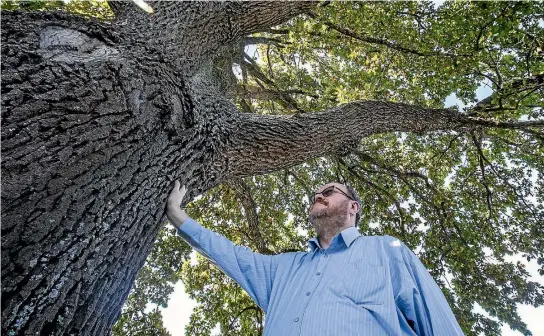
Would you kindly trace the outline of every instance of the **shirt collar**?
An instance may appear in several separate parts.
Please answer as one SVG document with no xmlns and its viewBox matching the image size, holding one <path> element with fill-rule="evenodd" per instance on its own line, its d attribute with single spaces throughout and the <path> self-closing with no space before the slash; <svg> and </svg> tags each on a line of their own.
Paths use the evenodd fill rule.
<svg viewBox="0 0 544 336">
<path fill-rule="evenodd" d="M 354 240 L 360 236 L 361 236 L 360 232 L 359 231 L 356 227 L 352 226 L 343 230 L 339 235 L 341 236 L 343 242 L 345 243 L 346 247 L 350 247 Z M 314 253 L 317 248 L 321 248 L 317 237 L 315 237 L 309 240 L 309 246 L 311 251 Z"/>
</svg>

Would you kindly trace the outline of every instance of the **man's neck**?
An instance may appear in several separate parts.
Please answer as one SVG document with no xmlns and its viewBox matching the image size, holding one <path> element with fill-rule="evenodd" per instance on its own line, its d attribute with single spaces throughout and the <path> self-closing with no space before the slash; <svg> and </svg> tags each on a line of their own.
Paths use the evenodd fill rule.
<svg viewBox="0 0 544 336">
<path fill-rule="evenodd" d="M 347 224 L 347 225 L 340 227 L 336 227 L 328 229 L 324 228 L 321 232 L 318 232 L 318 240 L 320 245 L 322 249 L 328 249 L 331 243 L 333 238 L 339 234 L 344 230 L 354 225 L 351 225 Z"/>
</svg>

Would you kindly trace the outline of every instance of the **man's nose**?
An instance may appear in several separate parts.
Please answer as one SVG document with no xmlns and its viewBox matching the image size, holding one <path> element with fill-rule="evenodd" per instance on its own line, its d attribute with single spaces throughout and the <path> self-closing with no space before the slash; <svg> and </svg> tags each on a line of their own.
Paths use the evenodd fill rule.
<svg viewBox="0 0 544 336">
<path fill-rule="evenodd" d="M 324 198 L 324 196 L 320 193 L 318 194 L 316 194 L 314 203 L 318 201 L 319 200 L 323 200 Z"/>
</svg>

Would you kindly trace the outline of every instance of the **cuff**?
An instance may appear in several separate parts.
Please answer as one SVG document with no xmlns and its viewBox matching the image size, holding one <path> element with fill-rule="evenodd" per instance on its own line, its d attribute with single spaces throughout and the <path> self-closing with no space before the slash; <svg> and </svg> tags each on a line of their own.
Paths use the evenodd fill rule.
<svg viewBox="0 0 544 336">
<path fill-rule="evenodd" d="M 189 237 L 191 238 L 200 233 L 202 226 L 193 219 L 192 218 L 188 218 L 179 228 L 177 233 L 182 237 Z"/>
</svg>

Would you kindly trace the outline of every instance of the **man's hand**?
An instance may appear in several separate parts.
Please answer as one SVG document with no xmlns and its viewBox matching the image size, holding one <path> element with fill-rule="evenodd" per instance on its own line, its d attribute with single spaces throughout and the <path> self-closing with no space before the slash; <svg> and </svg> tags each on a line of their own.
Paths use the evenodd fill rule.
<svg viewBox="0 0 544 336">
<path fill-rule="evenodd" d="M 169 196 L 167 202 L 167 207 L 166 212 L 168 219 L 178 230 L 187 218 L 188 220 L 188 216 L 185 212 L 181 207 L 182 202 L 187 190 L 185 186 L 180 187 L 180 182 L 176 180 L 174 187 Z"/>
</svg>

